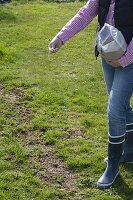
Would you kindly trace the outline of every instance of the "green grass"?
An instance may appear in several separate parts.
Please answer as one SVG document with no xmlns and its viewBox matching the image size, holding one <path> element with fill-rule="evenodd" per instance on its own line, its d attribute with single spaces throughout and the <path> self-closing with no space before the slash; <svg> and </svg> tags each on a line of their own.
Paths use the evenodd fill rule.
<svg viewBox="0 0 133 200">
<path fill-rule="evenodd" d="M 100 64 L 100 59 L 96 61 L 93 53 L 95 38 L 95 32 L 97 21 L 95 20 L 84 30 L 78 34 L 63 46 L 61 50 L 56 54 L 48 56 L 48 51 L 47 47 L 50 41 L 54 36 L 62 27 L 79 9 L 84 3 L 70 3 L 64 4 L 40 2 L 19 3 L 14 1 L 10 4 L 0 8 L 0 24 L 1 28 L 0 41 L 0 143 L 0 199 L 3 200 L 43 200 L 54 200 L 58 199 L 75 200 L 133 200 L 132 166 L 129 165 L 121 166 L 121 174 L 115 183 L 112 188 L 104 191 L 97 189 L 96 184 L 105 167 L 103 160 L 107 153 L 107 121 L 106 117 L 107 95 Z"/>
</svg>

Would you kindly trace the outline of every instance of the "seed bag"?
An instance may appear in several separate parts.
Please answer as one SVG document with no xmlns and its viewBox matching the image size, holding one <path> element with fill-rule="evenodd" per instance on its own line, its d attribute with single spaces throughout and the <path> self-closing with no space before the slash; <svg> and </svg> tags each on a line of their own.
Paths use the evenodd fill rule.
<svg viewBox="0 0 133 200">
<path fill-rule="evenodd" d="M 120 58 L 125 52 L 127 48 L 127 45 L 125 40 L 121 32 L 116 28 L 106 23 L 105 23 L 101 30 L 97 33 L 97 49 L 102 56 L 104 58 L 110 60 L 116 60 Z"/>
</svg>

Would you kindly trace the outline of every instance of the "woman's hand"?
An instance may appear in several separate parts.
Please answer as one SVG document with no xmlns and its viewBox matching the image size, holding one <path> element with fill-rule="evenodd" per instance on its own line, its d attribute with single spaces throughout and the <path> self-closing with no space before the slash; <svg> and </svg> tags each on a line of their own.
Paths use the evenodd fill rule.
<svg viewBox="0 0 133 200">
<path fill-rule="evenodd" d="M 107 63 L 114 67 L 116 67 L 116 68 L 121 66 L 118 60 L 106 60 Z"/>
<path fill-rule="evenodd" d="M 48 47 L 50 53 L 54 53 L 58 51 L 61 47 L 63 44 L 61 40 L 57 37 L 54 37 L 50 43 Z"/>
</svg>

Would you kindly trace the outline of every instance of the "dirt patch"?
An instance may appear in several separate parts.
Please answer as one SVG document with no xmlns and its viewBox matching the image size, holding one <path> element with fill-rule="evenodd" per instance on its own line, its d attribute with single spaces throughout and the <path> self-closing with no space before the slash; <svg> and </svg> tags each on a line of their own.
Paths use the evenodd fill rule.
<svg viewBox="0 0 133 200">
<path fill-rule="evenodd" d="M 4 86 L 0 85 L 0 95 L 3 95 L 5 93 L 5 89 Z"/>
<path fill-rule="evenodd" d="M 15 88 L 9 93 L 7 93 L 6 88 L 5 90 L 4 86 L 0 86 L 0 94 L 3 99 L 4 99 L 16 109 L 18 113 L 17 114 L 19 115 L 19 119 L 16 125 L 19 124 L 23 124 L 21 123 L 27 122 L 27 121 L 29 118 L 31 113 L 30 109 L 25 107 L 23 100 L 23 99 L 25 96 L 24 91 L 20 88 Z"/>
<path fill-rule="evenodd" d="M 56 185 L 61 188 L 67 188 L 69 189 L 74 187 L 74 180 L 76 177 L 76 173 L 75 175 L 72 171 L 68 170 L 63 161 L 57 157 L 52 147 L 50 146 L 43 146 L 44 150 L 45 151 L 43 156 L 38 160 L 41 164 L 42 162 L 42 168 L 38 173 L 37 171 L 37 176 L 41 178 L 41 179 L 45 181 L 50 185 Z"/>
<path fill-rule="evenodd" d="M 76 129 L 78 130 L 71 130 L 67 132 L 67 137 L 70 138 L 78 138 L 76 137 L 80 138 L 83 138 L 84 136 L 85 131 L 81 129 Z"/>
<path fill-rule="evenodd" d="M 53 146 L 51 145 L 44 145 L 43 141 L 42 136 L 44 133 L 42 131 L 42 134 L 39 130 L 33 131 L 25 130 L 17 133 L 17 136 L 22 143 L 24 147 L 28 150 L 29 154 L 29 160 L 34 171 L 35 176 L 39 178 L 42 181 L 46 183 L 50 186 L 53 186 L 60 189 L 65 191 L 68 193 L 73 193 L 74 197 L 79 191 L 79 190 L 76 186 L 75 181 L 78 176 L 78 174 L 68 169 L 64 162 L 57 156 Z M 25 96 L 24 92 L 21 88 L 17 88 L 13 89 L 10 93 L 7 93 L 4 87 L 0 85 L 0 95 L 17 110 L 19 118 L 17 122 L 16 126 L 25 123 L 29 122 L 30 123 L 31 116 L 32 114 L 31 110 L 24 105 L 23 99 Z M 79 129 L 79 130 L 74 131 L 70 131 L 68 134 L 69 137 L 82 137 L 84 132 L 84 131 Z M 38 163 L 40 167 L 38 168 L 34 166 L 34 162 Z M 76 198 L 79 199 L 81 198 Z"/>
<path fill-rule="evenodd" d="M 22 89 L 20 88 L 14 88 L 11 94 L 6 94 L 5 97 L 9 103 L 13 104 L 17 109 L 19 113 L 20 118 L 19 116 L 19 119 L 18 124 L 21 124 L 25 122 L 29 119 L 31 112 L 32 111 L 28 108 L 26 108 L 23 102 L 23 97 L 24 99 L 25 95 Z"/>
<path fill-rule="evenodd" d="M 67 167 L 63 161 L 57 156 L 53 146 L 51 145 L 45 145 L 44 146 L 42 137 L 43 133 L 38 133 L 35 131 L 31 131 L 31 132 L 20 134 L 19 136 L 23 142 L 24 143 L 24 147 L 28 150 L 30 157 L 29 155 L 29 160 L 31 164 L 35 170 L 34 174 L 42 181 L 47 183 L 49 186 L 53 186 L 59 188 L 63 190 L 67 190 L 67 192 L 71 191 L 75 191 L 76 192 L 80 190 L 75 186 L 75 182 L 79 174 L 75 172 L 67 168 Z M 34 165 L 39 164 L 39 169 Z"/>
</svg>

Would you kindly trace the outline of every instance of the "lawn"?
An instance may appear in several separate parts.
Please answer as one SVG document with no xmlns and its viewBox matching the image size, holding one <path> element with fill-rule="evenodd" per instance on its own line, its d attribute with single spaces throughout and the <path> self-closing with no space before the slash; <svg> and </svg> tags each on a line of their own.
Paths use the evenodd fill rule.
<svg viewBox="0 0 133 200">
<path fill-rule="evenodd" d="M 0 159 L 0 200 L 133 200 L 133 181 L 131 180 L 133 172 L 132 165 L 124 165 L 120 167 L 121 173 L 111 189 L 105 190 L 99 190 L 96 186 L 96 182 L 101 175 L 105 168 L 103 160 L 107 153 L 107 124 L 106 109 L 108 96 L 104 82 L 100 62 L 100 57 L 97 61 L 94 56 L 95 31 L 97 22 L 96 19 L 87 27 L 64 45 L 60 51 L 56 54 L 48 55 L 48 45 L 50 41 L 54 36 L 79 9 L 84 4 L 83 2 L 67 3 L 48 3 L 40 1 L 29 2 L 14 2 L 0 7 Z"/>
</svg>

